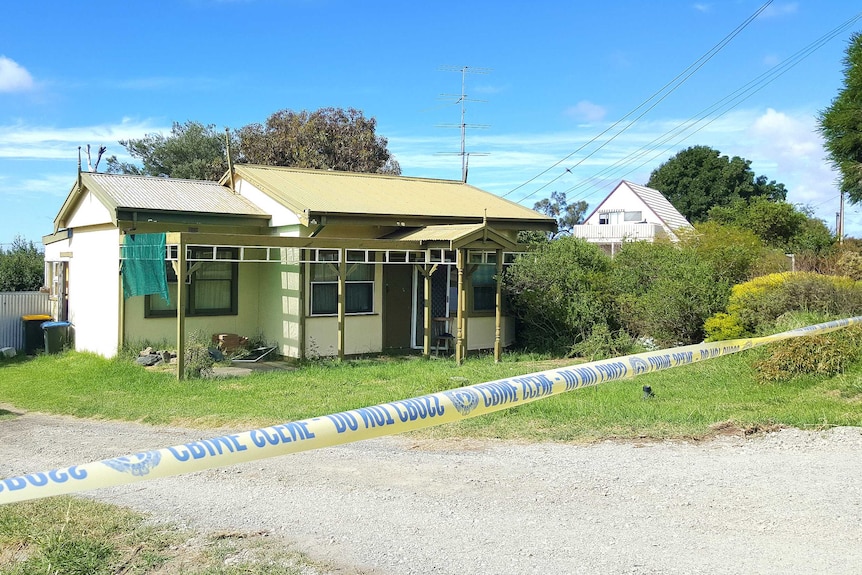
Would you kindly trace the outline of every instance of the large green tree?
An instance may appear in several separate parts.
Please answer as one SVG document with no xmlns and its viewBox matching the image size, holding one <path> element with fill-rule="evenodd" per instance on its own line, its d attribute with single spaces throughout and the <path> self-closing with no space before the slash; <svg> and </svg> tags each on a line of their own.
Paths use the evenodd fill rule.
<svg viewBox="0 0 862 575">
<path fill-rule="evenodd" d="M 748 202 L 739 200 L 728 206 L 718 206 L 709 211 L 709 220 L 717 223 L 741 227 L 756 234 L 767 246 L 793 252 L 808 251 L 818 254 L 826 253 L 834 243 L 834 238 L 826 225 L 822 220 L 815 218 L 809 210 L 795 206 L 786 202 L 772 202 L 762 198 L 756 198 Z"/>
<path fill-rule="evenodd" d="M 376 134 L 376 119 L 366 117 L 357 109 L 323 108 L 313 112 L 282 110 L 271 115 L 264 124 L 250 124 L 237 131 L 240 143 L 240 161 L 257 164 L 358 172 L 400 174 L 400 167 L 387 147 L 387 139 Z"/>
<path fill-rule="evenodd" d="M 0 249 L 0 292 L 11 291 L 36 291 L 43 285 L 44 271 L 44 255 L 32 241 L 26 241 L 22 236 L 16 236 L 10 248 L 6 250 Z"/>
<path fill-rule="evenodd" d="M 680 152 L 652 172 L 647 186 L 659 190 L 690 222 L 701 222 L 706 220 L 710 209 L 716 206 L 726 206 L 737 200 L 746 200 L 756 197 L 763 197 L 773 201 L 784 201 L 787 191 L 783 184 L 768 180 L 765 176 L 756 176 L 750 167 L 750 161 L 737 156 L 731 158 L 708 146 L 694 146 Z"/>
<path fill-rule="evenodd" d="M 214 125 L 205 125 L 199 122 L 189 121 L 182 124 L 175 122 L 168 136 L 158 133 L 151 133 L 139 139 L 124 140 L 119 142 L 129 153 L 132 157 L 140 161 L 142 165 L 119 161 L 115 155 L 107 158 L 108 172 L 202 180 L 217 180 L 228 170 L 225 133 L 217 131 Z"/>
<path fill-rule="evenodd" d="M 841 191 L 847 194 L 850 201 L 856 203 L 862 201 L 862 34 L 856 33 L 851 36 L 844 60 L 844 86 L 828 108 L 822 111 L 818 116 L 819 129 L 824 138 L 830 160 L 839 171 Z"/>
</svg>

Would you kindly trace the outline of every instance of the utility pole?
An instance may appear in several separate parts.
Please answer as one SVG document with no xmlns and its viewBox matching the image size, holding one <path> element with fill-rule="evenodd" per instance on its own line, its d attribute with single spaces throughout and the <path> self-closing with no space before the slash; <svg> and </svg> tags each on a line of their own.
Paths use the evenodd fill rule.
<svg viewBox="0 0 862 575">
<path fill-rule="evenodd" d="M 443 71 L 452 71 L 461 73 L 461 94 L 454 97 L 458 97 L 455 102 L 460 105 L 460 122 L 457 126 L 460 130 L 460 153 L 462 164 L 461 168 L 462 182 L 466 183 L 468 173 L 469 155 L 466 151 L 466 135 L 467 127 L 476 128 L 488 128 L 488 125 L 470 124 L 466 124 L 466 101 L 485 102 L 482 100 L 475 100 L 467 98 L 466 87 L 466 77 L 468 73 L 477 74 L 488 74 L 491 70 L 487 68 L 480 68 L 465 66 L 444 66 L 440 68 Z M 452 97 L 455 95 L 443 95 L 443 97 Z M 472 155 L 488 155 L 474 153 Z M 451 125 L 447 125 L 443 127 L 454 127 Z"/>
<path fill-rule="evenodd" d="M 839 245 L 843 245 L 844 227 L 844 196 L 843 191 L 840 191 L 840 198 L 839 211 L 837 215 L 836 234 L 838 239 Z"/>
</svg>

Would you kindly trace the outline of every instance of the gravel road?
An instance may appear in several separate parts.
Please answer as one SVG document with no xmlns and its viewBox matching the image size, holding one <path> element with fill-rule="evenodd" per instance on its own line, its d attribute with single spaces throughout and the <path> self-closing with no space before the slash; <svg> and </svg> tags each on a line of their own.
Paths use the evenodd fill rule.
<svg viewBox="0 0 862 575">
<path fill-rule="evenodd" d="M 862 428 L 834 428 L 815 432 L 788 429 L 756 436 L 728 435 L 701 442 L 607 442 L 585 446 L 579 445 L 386 438 L 88 493 L 90 497 L 147 512 L 156 518 L 207 531 L 268 532 L 312 557 L 336 566 L 327 572 L 389 574 L 756 574 L 862 574 Z M 29 413 L 0 422 L 0 477 L 39 471 L 212 437 L 227 430 L 205 431 L 73 419 Z"/>
</svg>

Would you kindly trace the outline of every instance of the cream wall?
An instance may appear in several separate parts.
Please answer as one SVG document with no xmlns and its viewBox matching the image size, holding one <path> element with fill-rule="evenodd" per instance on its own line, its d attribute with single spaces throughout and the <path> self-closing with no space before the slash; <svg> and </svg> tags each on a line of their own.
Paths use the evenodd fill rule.
<svg viewBox="0 0 862 575">
<path fill-rule="evenodd" d="M 467 327 L 467 346 L 469 350 L 493 349 L 495 343 L 496 321 L 495 317 L 472 317 L 468 318 Z M 501 346 L 507 347 L 513 344 L 515 340 L 515 323 L 513 318 L 505 316 L 501 317 Z"/>
<path fill-rule="evenodd" d="M 261 264 L 259 290 L 259 324 L 266 342 L 276 346 L 278 353 L 286 357 L 299 358 L 301 337 L 300 332 L 300 305 L 301 304 L 299 250 L 294 248 L 282 248 L 281 253 L 281 263 Z"/>
<path fill-rule="evenodd" d="M 108 357 L 116 356 L 119 336 L 118 329 L 120 296 L 119 269 L 119 231 L 112 226 L 99 226 L 83 230 L 78 229 L 68 241 L 67 249 L 69 272 L 69 320 L 73 325 L 75 349 L 79 351 L 89 351 Z"/>
<path fill-rule="evenodd" d="M 345 315 L 345 354 L 351 355 L 382 352 L 383 346 L 383 329 L 382 325 L 383 295 L 383 272 L 381 264 L 375 264 L 374 302 L 374 313 L 363 315 Z M 337 317 L 332 316 L 314 317 L 308 316 L 305 321 L 305 341 L 307 357 L 337 355 L 338 346 L 337 325 Z M 306 289 L 310 291 L 310 286 L 306 284 Z M 306 306 L 310 305 L 306 299 Z"/>
<path fill-rule="evenodd" d="M 270 226 L 274 227 L 295 225 L 299 224 L 299 219 L 297 215 L 247 181 L 237 178 L 236 185 L 236 192 L 247 199 L 266 213 L 271 215 Z"/>
<path fill-rule="evenodd" d="M 66 228 L 80 228 L 93 225 L 108 224 L 112 222 L 112 218 L 111 214 L 105 206 L 90 192 L 86 191 L 79 200 L 70 219 L 66 224 Z"/>
<path fill-rule="evenodd" d="M 199 333 L 206 339 L 217 333 L 234 333 L 248 337 L 256 336 L 259 330 L 258 321 L 260 313 L 258 286 L 260 279 L 260 267 L 274 264 L 240 263 L 238 273 L 238 315 L 185 317 L 187 339 Z M 175 317 L 159 318 L 144 318 L 145 296 L 135 296 L 125 300 L 125 325 L 124 336 L 126 344 L 136 344 L 144 342 L 176 344 L 177 321 Z"/>
</svg>

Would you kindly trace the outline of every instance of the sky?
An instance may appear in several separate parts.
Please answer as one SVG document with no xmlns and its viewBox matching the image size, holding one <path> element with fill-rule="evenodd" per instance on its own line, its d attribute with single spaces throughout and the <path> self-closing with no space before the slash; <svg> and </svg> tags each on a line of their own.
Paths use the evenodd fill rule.
<svg viewBox="0 0 862 575">
<path fill-rule="evenodd" d="M 100 1 L 37 0 L 4 4 L 0 56 L 0 245 L 7 248 L 17 235 L 37 243 L 53 230 L 53 221 L 76 178 L 79 146 L 107 146 L 107 154 L 131 161 L 119 141 L 155 133 L 169 134 L 173 122 L 197 121 L 224 130 L 260 122 L 278 110 L 311 111 L 324 107 L 356 108 L 374 119 L 406 176 L 460 179 L 462 103 L 470 184 L 529 207 L 556 191 L 595 207 L 621 179 L 645 185 L 651 172 L 684 148 L 701 144 L 750 161 L 755 174 L 786 184 L 789 202 L 808 207 L 834 231 L 839 204 L 837 180 L 817 131 L 817 116 L 843 88 L 843 61 L 851 34 L 862 31 L 859 4 L 845 0 L 620 0 L 373 2 L 350 0 L 174 0 Z M 845 234 L 862 238 L 862 206 L 846 206 Z"/>
</svg>

